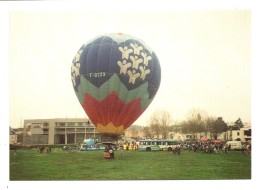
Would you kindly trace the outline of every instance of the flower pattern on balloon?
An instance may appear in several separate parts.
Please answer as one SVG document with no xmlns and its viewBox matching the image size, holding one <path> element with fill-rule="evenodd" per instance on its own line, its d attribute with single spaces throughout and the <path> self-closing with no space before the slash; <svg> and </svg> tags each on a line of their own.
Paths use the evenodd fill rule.
<svg viewBox="0 0 260 190">
<path fill-rule="evenodd" d="M 144 47 L 135 43 L 130 43 L 130 47 L 126 46 L 117 48 L 119 49 L 119 50 L 122 54 L 122 60 L 117 61 L 117 64 L 120 68 L 120 74 L 125 74 L 129 76 L 129 83 L 134 84 L 137 78 L 140 78 L 141 80 L 145 80 L 146 76 L 150 73 L 150 69 L 148 69 L 148 64 L 150 63 L 148 62 L 152 60 L 152 57 L 145 52 L 144 51 Z"/>
<path fill-rule="evenodd" d="M 71 79 L 74 86 L 75 88 L 77 85 L 76 78 L 79 77 L 80 77 L 80 57 L 83 51 L 84 46 L 85 48 L 85 43 L 78 51 L 74 57 L 72 62 L 71 71 Z"/>
</svg>

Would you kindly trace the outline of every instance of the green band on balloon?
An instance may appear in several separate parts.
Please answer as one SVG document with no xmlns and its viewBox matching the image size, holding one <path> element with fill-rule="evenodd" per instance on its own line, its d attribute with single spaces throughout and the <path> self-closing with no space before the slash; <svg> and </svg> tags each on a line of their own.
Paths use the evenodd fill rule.
<svg viewBox="0 0 260 190">
<path fill-rule="evenodd" d="M 78 87 L 78 92 L 75 91 L 76 94 L 81 104 L 84 102 L 85 94 L 89 94 L 97 100 L 101 101 L 105 98 L 112 92 L 116 92 L 118 96 L 124 103 L 128 103 L 137 98 L 141 98 L 141 107 L 143 110 L 146 109 L 151 102 L 153 98 L 149 99 L 148 86 L 148 82 L 146 82 L 138 87 L 132 90 L 128 90 L 120 80 L 116 73 L 112 77 L 98 88 L 82 76 L 80 78 L 80 83 L 81 83 Z"/>
</svg>

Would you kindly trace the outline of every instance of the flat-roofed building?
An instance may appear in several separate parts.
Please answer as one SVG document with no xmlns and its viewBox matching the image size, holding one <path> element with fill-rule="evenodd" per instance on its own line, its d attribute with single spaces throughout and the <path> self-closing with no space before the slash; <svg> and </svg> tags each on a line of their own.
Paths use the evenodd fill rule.
<svg viewBox="0 0 260 190">
<path fill-rule="evenodd" d="M 100 139 L 100 133 L 96 130 L 95 126 L 91 123 L 89 119 L 83 118 L 56 118 L 52 119 L 30 119 L 24 120 L 24 138 L 23 143 L 26 144 L 76 144 L 81 143 L 84 139 L 91 138 L 95 138 Z"/>
</svg>

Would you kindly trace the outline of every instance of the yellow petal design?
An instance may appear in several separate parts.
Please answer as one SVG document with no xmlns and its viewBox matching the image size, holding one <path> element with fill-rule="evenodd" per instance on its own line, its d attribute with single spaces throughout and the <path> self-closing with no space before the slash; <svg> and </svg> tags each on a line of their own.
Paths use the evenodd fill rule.
<svg viewBox="0 0 260 190">
<path fill-rule="evenodd" d="M 116 126 L 112 123 L 111 122 L 109 123 L 108 124 L 104 126 L 104 125 L 98 123 L 96 127 L 99 132 L 101 133 L 116 134 L 120 135 L 124 134 L 125 129 L 124 126 L 125 125 Z"/>
</svg>

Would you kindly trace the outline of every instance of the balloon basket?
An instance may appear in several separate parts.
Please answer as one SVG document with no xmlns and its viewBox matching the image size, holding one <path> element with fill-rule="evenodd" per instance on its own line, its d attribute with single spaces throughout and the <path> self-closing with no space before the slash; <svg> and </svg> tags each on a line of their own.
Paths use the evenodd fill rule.
<svg viewBox="0 0 260 190">
<path fill-rule="evenodd" d="M 103 155 L 104 158 L 107 159 L 113 159 L 114 157 L 113 152 L 112 154 L 109 152 L 104 152 Z"/>
<path fill-rule="evenodd" d="M 106 145 L 107 145 L 105 150 L 103 154 L 103 157 L 107 159 L 113 159 L 114 158 L 114 154 L 115 148 L 112 147 L 116 145 L 113 143 L 102 143 Z"/>
<path fill-rule="evenodd" d="M 101 143 L 104 145 L 106 145 L 106 148 L 103 154 L 103 157 L 106 159 L 113 159 L 114 157 L 114 152 L 116 149 L 116 145 L 118 141 L 118 137 L 120 136 L 116 135 L 105 134 L 101 135 Z"/>
</svg>

